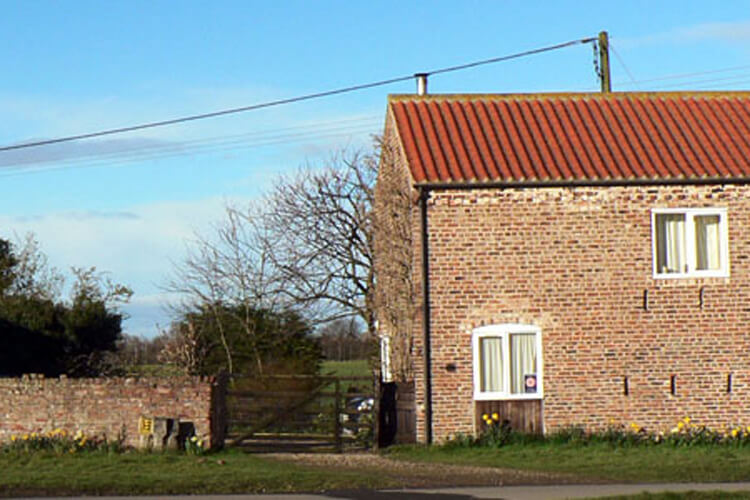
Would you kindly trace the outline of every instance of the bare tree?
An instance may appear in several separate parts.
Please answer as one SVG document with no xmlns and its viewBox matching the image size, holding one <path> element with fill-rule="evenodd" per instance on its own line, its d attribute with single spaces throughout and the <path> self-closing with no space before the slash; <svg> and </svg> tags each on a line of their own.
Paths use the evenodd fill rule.
<svg viewBox="0 0 750 500">
<path fill-rule="evenodd" d="M 255 311 L 262 310 L 276 311 L 280 306 L 281 295 L 277 291 L 283 287 L 283 281 L 272 264 L 271 253 L 272 249 L 264 214 L 255 204 L 243 211 L 227 206 L 225 219 L 219 223 L 208 236 L 198 236 L 189 246 L 187 256 L 184 261 L 174 266 L 173 276 L 166 288 L 182 298 L 181 302 L 173 306 L 178 314 L 184 317 L 193 312 L 208 310 L 212 315 L 226 359 L 228 372 L 234 373 L 233 353 L 227 339 L 226 322 L 231 319 L 234 324 L 240 324 L 250 342 L 258 373 L 263 374 L 263 360 L 259 345 Z M 194 344 L 195 330 L 189 335 L 175 336 L 169 351 L 176 353 L 189 348 L 189 344 Z M 165 351 L 163 359 L 179 360 Z M 180 338 L 186 345 L 179 347 L 175 344 Z"/>
<path fill-rule="evenodd" d="M 367 153 L 345 151 L 331 158 L 326 167 L 320 169 L 304 168 L 293 176 L 281 178 L 266 199 L 266 220 L 274 249 L 272 253 L 273 263 L 286 286 L 281 292 L 294 303 L 314 308 L 319 322 L 355 316 L 363 321 L 371 338 L 375 333 L 375 319 L 373 311 L 374 276 L 373 271 L 373 234 L 372 213 L 373 191 L 377 170 L 377 152 Z"/>
<path fill-rule="evenodd" d="M 189 319 L 184 323 L 176 323 L 166 332 L 162 334 L 164 344 L 158 355 L 158 360 L 164 363 L 175 365 L 189 375 L 198 375 L 202 373 L 203 363 L 208 353 L 208 349 L 202 337 L 198 334 L 196 326 L 194 322 Z"/>
<path fill-rule="evenodd" d="M 307 321 L 318 324 L 345 318 L 360 318 L 372 340 L 375 335 L 372 213 L 373 191 L 377 168 L 377 153 L 344 152 L 334 156 L 322 169 L 304 168 L 293 175 L 280 178 L 268 194 L 260 200 L 245 207 L 228 206 L 223 221 L 207 236 L 198 236 L 190 246 L 187 258 L 176 266 L 168 290 L 185 298 L 178 308 L 178 312 L 209 308 L 214 314 L 230 372 L 234 370 L 233 354 L 221 323 L 228 310 L 241 325 L 248 340 L 257 338 L 254 310 L 296 311 Z M 263 363 L 260 349 L 255 349 L 257 372 L 263 374 Z"/>
<path fill-rule="evenodd" d="M 368 341 L 363 334 L 362 329 L 362 324 L 354 317 L 346 319 L 339 319 L 328 323 L 321 328 L 318 333 L 319 335 L 321 348 L 326 359 L 340 361 L 366 359 L 372 352 L 372 343 Z"/>
</svg>

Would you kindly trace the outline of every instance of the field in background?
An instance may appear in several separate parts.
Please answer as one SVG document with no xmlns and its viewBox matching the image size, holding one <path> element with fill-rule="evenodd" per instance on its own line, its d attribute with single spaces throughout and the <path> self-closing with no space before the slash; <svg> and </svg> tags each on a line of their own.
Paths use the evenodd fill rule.
<svg viewBox="0 0 750 500">
<path fill-rule="evenodd" d="M 349 361 L 323 361 L 321 370 L 321 374 L 343 377 L 366 377 L 372 375 L 368 365 L 368 360 L 351 360 Z"/>
</svg>

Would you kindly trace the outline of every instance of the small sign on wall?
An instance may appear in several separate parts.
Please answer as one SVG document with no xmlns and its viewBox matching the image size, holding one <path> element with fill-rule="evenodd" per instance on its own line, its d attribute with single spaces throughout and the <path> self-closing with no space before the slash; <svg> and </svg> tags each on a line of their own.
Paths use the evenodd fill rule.
<svg viewBox="0 0 750 500">
<path fill-rule="evenodd" d="M 536 374 L 524 374 L 524 389 L 525 393 L 537 393 L 537 379 Z"/>
<path fill-rule="evenodd" d="M 141 416 L 139 419 L 138 428 L 140 435 L 149 435 L 153 433 L 154 429 L 154 422 L 153 418 L 150 418 Z"/>
</svg>

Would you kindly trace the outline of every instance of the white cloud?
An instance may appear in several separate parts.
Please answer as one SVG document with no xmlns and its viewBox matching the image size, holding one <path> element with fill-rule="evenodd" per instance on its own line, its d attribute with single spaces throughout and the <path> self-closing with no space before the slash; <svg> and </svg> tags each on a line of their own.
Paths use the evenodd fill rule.
<svg viewBox="0 0 750 500">
<path fill-rule="evenodd" d="M 745 41 L 750 40 L 750 20 L 747 21 L 706 23 L 676 30 L 675 35 L 678 40 L 689 42 L 709 40 L 715 40 L 729 42 Z"/>
<path fill-rule="evenodd" d="M 750 40 L 750 20 L 730 22 L 713 22 L 676 28 L 671 30 L 637 37 L 629 37 L 619 38 L 613 36 L 612 44 L 619 48 L 632 48 L 655 45 L 674 44 L 689 44 L 710 41 L 733 43 L 746 41 Z"/>
</svg>

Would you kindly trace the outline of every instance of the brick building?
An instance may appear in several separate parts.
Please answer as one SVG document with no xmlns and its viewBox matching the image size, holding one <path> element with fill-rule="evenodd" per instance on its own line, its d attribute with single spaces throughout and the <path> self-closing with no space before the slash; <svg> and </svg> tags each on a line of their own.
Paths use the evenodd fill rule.
<svg viewBox="0 0 750 500">
<path fill-rule="evenodd" d="M 652 429 L 667 429 L 685 415 L 707 426 L 750 425 L 750 92 L 699 93 L 532 94 L 526 95 L 406 95 L 389 97 L 379 180 L 376 189 L 376 252 L 378 326 L 394 378 L 415 380 L 419 441 L 440 441 L 458 432 L 476 433 L 483 412 L 497 411 L 516 428 L 544 432 L 575 424 L 591 429 L 634 422 Z"/>
</svg>

